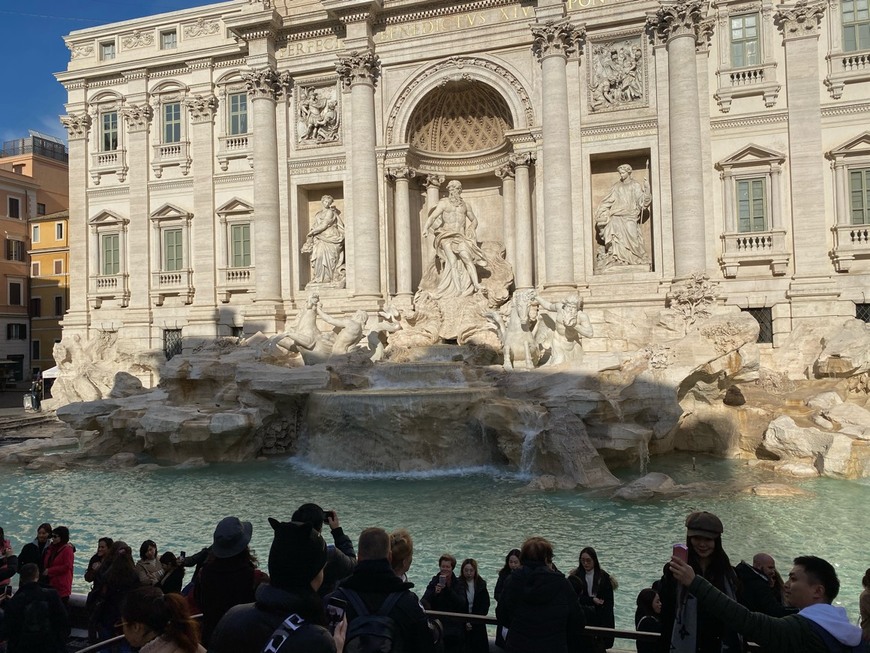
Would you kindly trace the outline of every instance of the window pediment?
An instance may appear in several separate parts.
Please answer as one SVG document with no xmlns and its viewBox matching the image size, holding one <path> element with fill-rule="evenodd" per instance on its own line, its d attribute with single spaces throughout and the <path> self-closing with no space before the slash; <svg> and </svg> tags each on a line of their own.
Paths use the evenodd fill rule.
<svg viewBox="0 0 870 653">
<path fill-rule="evenodd" d="M 781 152 L 758 145 L 750 143 L 736 152 L 717 163 L 715 168 L 722 170 L 731 168 L 744 167 L 769 164 L 782 164 L 785 160 L 785 155 Z"/>
<path fill-rule="evenodd" d="M 860 155 L 863 156 L 870 154 L 870 131 L 866 131 L 861 134 L 849 140 L 837 147 L 831 150 L 825 155 L 832 160 L 850 156 Z"/>
<path fill-rule="evenodd" d="M 171 203 L 167 203 L 151 213 L 150 217 L 152 221 L 181 220 L 189 220 L 192 218 L 192 214 Z"/>
<path fill-rule="evenodd" d="M 230 200 L 219 207 L 216 211 L 217 214 L 226 217 L 239 214 L 248 214 L 253 213 L 253 206 L 249 203 L 236 197 L 235 197 Z"/>
<path fill-rule="evenodd" d="M 119 225 L 126 225 L 129 223 L 129 219 L 121 217 L 121 216 L 111 211 L 105 210 L 100 213 L 89 221 L 90 226 L 95 227 L 103 227 Z"/>
</svg>

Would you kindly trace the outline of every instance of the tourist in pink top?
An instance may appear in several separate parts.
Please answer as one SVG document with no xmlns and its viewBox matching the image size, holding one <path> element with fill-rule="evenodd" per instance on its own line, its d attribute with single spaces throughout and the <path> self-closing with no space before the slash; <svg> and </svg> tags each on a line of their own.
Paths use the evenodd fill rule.
<svg viewBox="0 0 870 653">
<path fill-rule="evenodd" d="M 69 529 L 64 526 L 58 526 L 51 531 L 51 543 L 44 554 L 43 586 L 47 578 L 47 585 L 56 590 L 64 603 L 68 602 L 72 587 L 74 556 L 75 549 L 69 542 Z"/>
</svg>

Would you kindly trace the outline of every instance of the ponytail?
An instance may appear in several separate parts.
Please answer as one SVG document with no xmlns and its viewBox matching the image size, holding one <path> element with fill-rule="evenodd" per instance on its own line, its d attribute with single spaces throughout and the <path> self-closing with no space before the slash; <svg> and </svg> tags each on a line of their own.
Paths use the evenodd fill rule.
<svg viewBox="0 0 870 653">
<path fill-rule="evenodd" d="M 185 600 L 178 594 L 165 594 L 158 588 L 151 586 L 134 590 L 128 593 L 123 602 L 121 612 L 124 621 L 131 623 L 141 623 L 153 632 L 168 639 L 185 653 L 196 653 L 199 645 L 199 626 L 191 617 Z"/>
</svg>

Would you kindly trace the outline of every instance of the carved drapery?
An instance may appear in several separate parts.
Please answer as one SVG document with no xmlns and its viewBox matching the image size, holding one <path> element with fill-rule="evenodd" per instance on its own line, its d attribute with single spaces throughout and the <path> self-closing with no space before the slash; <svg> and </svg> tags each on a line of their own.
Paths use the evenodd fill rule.
<svg viewBox="0 0 870 653">
<path fill-rule="evenodd" d="M 361 84 L 375 86 L 380 73 L 380 61 L 378 55 L 369 50 L 361 52 L 355 50 L 347 57 L 340 58 L 336 65 L 336 70 L 345 89 L 349 89 L 352 85 Z"/>
<path fill-rule="evenodd" d="M 261 99 L 269 99 L 276 100 L 289 88 L 291 81 L 289 74 L 285 72 L 280 74 L 269 68 L 249 72 L 242 76 L 245 83 L 246 89 L 252 100 Z"/>
<path fill-rule="evenodd" d="M 193 123 L 210 122 L 214 116 L 218 106 L 218 100 L 216 96 L 210 94 L 208 95 L 196 95 L 186 100 L 185 104 L 190 114 Z"/>
<path fill-rule="evenodd" d="M 822 0 L 811 2 L 804 0 L 800 0 L 791 8 L 780 8 L 775 15 L 775 21 L 782 31 L 785 39 L 817 35 L 819 31 L 820 22 L 825 10 L 827 3 Z"/>
<path fill-rule="evenodd" d="M 151 106 L 147 104 L 137 105 L 133 104 L 123 108 L 120 112 L 126 121 L 129 131 L 132 132 L 147 130 L 150 124 L 153 114 L 153 110 Z"/>
<path fill-rule="evenodd" d="M 664 42 L 683 36 L 691 36 L 698 41 L 711 37 L 714 23 L 706 18 L 706 3 L 702 0 L 679 0 L 675 2 L 665 2 L 653 13 L 647 16 L 647 26 Z"/>
<path fill-rule="evenodd" d="M 539 60 L 552 56 L 559 56 L 566 58 L 578 51 L 581 37 L 585 33 L 585 29 L 579 29 L 573 25 L 567 19 L 560 21 L 552 21 L 542 24 L 532 24 L 531 29 L 533 36 L 532 50 Z"/>
<path fill-rule="evenodd" d="M 297 106 L 296 110 L 297 120 L 297 143 L 304 145 L 334 144 L 340 140 L 341 126 L 341 117 L 340 94 L 336 92 L 336 88 L 334 84 L 327 86 L 305 86 L 297 88 L 296 98 Z"/>
<path fill-rule="evenodd" d="M 60 117 L 60 121 L 68 133 L 70 140 L 87 138 L 88 132 L 92 123 L 92 117 L 86 113 L 70 114 Z"/>
</svg>

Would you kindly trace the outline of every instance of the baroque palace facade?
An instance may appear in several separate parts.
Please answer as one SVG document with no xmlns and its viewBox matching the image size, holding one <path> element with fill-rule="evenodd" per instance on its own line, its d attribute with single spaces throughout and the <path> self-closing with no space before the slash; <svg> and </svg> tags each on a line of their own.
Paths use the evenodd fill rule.
<svg viewBox="0 0 870 653">
<path fill-rule="evenodd" d="M 145 349 L 166 349 L 218 336 L 282 331 L 315 290 L 329 313 L 373 312 L 386 303 L 407 307 L 435 253 L 424 233 L 426 218 L 455 178 L 462 183 L 463 198 L 477 215 L 477 240 L 502 243 L 517 288 L 534 288 L 547 297 L 578 291 L 594 324 L 630 319 L 638 308 L 664 305 L 674 282 L 702 271 L 718 282 L 723 301 L 752 311 L 762 324 L 762 339 L 780 345 L 799 324 L 867 315 L 870 267 L 870 23 L 867 0 L 815 0 L 775 5 L 771 0 L 237 0 L 73 32 L 66 39 L 71 56 L 67 71 L 56 75 L 70 95 L 62 121 L 70 134 L 70 303 L 63 329 L 87 339 L 109 330 Z M 627 214 L 601 207 L 619 204 L 621 176 L 647 199 Z"/>
</svg>

